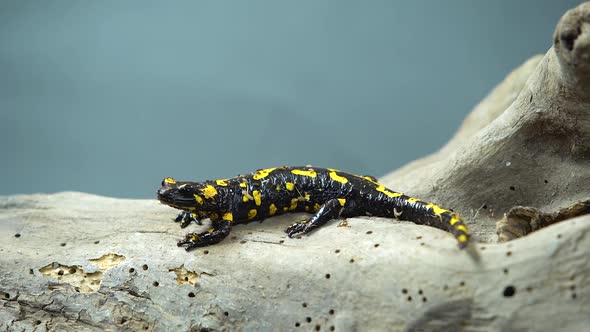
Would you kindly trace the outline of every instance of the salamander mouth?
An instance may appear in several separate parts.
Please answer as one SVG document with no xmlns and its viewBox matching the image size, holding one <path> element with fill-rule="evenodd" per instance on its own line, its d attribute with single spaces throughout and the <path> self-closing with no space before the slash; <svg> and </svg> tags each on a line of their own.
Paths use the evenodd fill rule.
<svg viewBox="0 0 590 332">
<path fill-rule="evenodd" d="M 173 200 L 170 188 L 161 187 L 157 192 L 157 197 L 160 202 L 165 204 L 169 205 L 174 202 L 173 201 Z"/>
<path fill-rule="evenodd" d="M 177 188 L 173 188 L 161 187 L 157 192 L 157 198 L 161 203 L 175 208 L 182 209 L 188 208 L 194 206 L 194 201 L 193 197 L 185 197 L 181 194 Z"/>
</svg>

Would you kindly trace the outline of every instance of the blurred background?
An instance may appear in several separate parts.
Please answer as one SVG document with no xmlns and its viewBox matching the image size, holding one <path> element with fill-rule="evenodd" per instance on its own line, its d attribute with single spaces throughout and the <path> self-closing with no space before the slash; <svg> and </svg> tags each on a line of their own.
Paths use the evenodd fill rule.
<svg viewBox="0 0 590 332">
<path fill-rule="evenodd" d="M 561 15 L 580 1 L 528 0 L 476 1 L 468 0 L 434 1 L 253 0 L 245 1 L 62 1 L 0 1 L 0 195 L 71 190 L 119 197 L 152 198 L 163 177 L 171 176 L 188 181 L 230 177 L 264 167 L 309 164 L 378 176 L 440 148 L 453 134 L 472 107 L 509 72 L 534 54 L 545 53 L 550 46 L 554 27 Z"/>
</svg>

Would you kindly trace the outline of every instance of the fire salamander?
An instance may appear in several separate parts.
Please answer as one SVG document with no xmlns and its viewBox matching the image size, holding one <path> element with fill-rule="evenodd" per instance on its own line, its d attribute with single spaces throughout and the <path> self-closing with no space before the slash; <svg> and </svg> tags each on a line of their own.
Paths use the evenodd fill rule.
<svg viewBox="0 0 590 332">
<path fill-rule="evenodd" d="M 289 212 L 305 212 L 314 213 L 311 218 L 291 225 L 285 231 L 289 237 L 307 233 L 321 226 L 330 220 L 341 217 L 374 216 L 394 218 L 434 227 L 453 233 L 461 249 L 468 245 L 469 237 L 466 227 L 461 217 L 451 211 L 389 189 L 378 183 L 374 177 L 353 175 L 332 169 L 309 167 L 285 167 L 261 169 L 249 175 L 242 175 L 232 178 L 200 182 L 181 182 L 168 177 L 164 179 L 157 195 L 160 202 L 183 211 L 175 219 L 184 228 L 194 221 L 201 225 L 201 219 L 208 218 L 212 221 L 212 227 L 204 232 L 187 234 L 185 238 L 178 242 L 178 246 L 186 246 L 186 250 L 218 243 L 228 235 L 233 224 L 243 222 L 258 220 Z"/>
</svg>

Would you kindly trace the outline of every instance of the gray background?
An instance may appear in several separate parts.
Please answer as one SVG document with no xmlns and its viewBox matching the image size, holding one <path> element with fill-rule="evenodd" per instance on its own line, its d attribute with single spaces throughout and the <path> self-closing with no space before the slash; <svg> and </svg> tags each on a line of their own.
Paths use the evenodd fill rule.
<svg viewBox="0 0 590 332">
<path fill-rule="evenodd" d="M 228 177 L 267 166 L 311 164 L 378 176 L 437 149 L 451 137 L 466 113 L 511 70 L 532 55 L 545 52 L 550 47 L 552 30 L 560 16 L 579 1 L 390 1 L 276 1 L 16 1 L 0 0 L 0 194 L 9 194 L 74 190 L 121 197 L 152 197 L 163 176 L 197 180 Z"/>
</svg>

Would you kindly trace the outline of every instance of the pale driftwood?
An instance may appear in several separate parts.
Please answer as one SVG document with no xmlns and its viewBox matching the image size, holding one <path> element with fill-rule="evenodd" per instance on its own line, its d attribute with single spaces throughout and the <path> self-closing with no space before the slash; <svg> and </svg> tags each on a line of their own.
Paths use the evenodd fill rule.
<svg viewBox="0 0 590 332">
<path fill-rule="evenodd" d="M 533 329 L 538 331 L 579 330 L 589 322 L 590 216 L 560 223 L 518 240 L 503 244 L 479 245 L 461 252 L 451 235 L 433 228 L 379 218 L 356 218 L 348 220 L 349 227 L 337 227 L 337 220 L 302 239 L 287 239 L 282 231 L 298 216 L 281 216 L 263 222 L 234 227 L 230 238 L 218 245 L 188 253 L 174 245 L 185 231 L 171 221 L 174 211 L 151 200 L 121 200 L 76 193 L 5 197 L 0 200 L 0 216 L 2 252 L 0 265 L 0 330 L 84 330 L 117 329 L 166 331 L 208 328 L 218 330 L 269 330 L 314 329 L 344 331 L 367 330 L 462 330 L 476 331 Z"/>
<path fill-rule="evenodd" d="M 554 44 L 532 72 L 530 70 L 538 60 L 534 58 L 516 71 L 470 114 L 456 137 L 438 153 L 393 172 L 381 181 L 396 189 L 455 210 L 467 218 L 472 232 L 477 235 L 480 241 L 496 242 L 495 222 L 514 206 L 528 206 L 549 212 L 590 198 L 590 49 L 590 4 L 586 3 L 565 14 L 556 28 Z M 500 110 L 519 90 L 519 94 L 505 111 Z M 519 84 L 528 73 L 528 79 L 521 89 Z"/>
<path fill-rule="evenodd" d="M 58 194 L 0 197 L 0 330 L 21 331 L 148 330 L 167 331 L 211 329 L 216 330 L 319 330 L 354 331 L 367 330 L 452 331 L 579 331 L 590 326 L 590 215 L 563 221 L 508 243 L 473 244 L 461 252 L 450 234 L 433 228 L 379 218 L 352 218 L 346 227 L 336 227 L 338 220 L 301 239 L 287 239 L 282 231 L 301 215 L 278 216 L 261 223 L 235 226 L 229 238 L 217 245 L 188 253 L 173 244 L 186 232 L 171 221 L 176 212 L 151 200 L 122 200 L 77 193 Z M 557 27 L 557 45 L 542 59 L 514 103 L 504 112 L 492 102 L 479 114 L 447 150 L 428 162 L 405 168 L 391 186 L 454 207 L 467 216 L 484 204 L 497 215 L 515 205 L 529 205 L 548 210 L 588 197 L 588 167 L 589 129 L 586 49 L 590 42 L 589 25 L 581 23 L 590 11 L 587 5 L 567 14 Z M 470 222 L 483 240 L 493 241 L 495 217 L 481 210 Z M 501 103 L 508 103 L 510 97 L 501 98 Z"/>
</svg>

